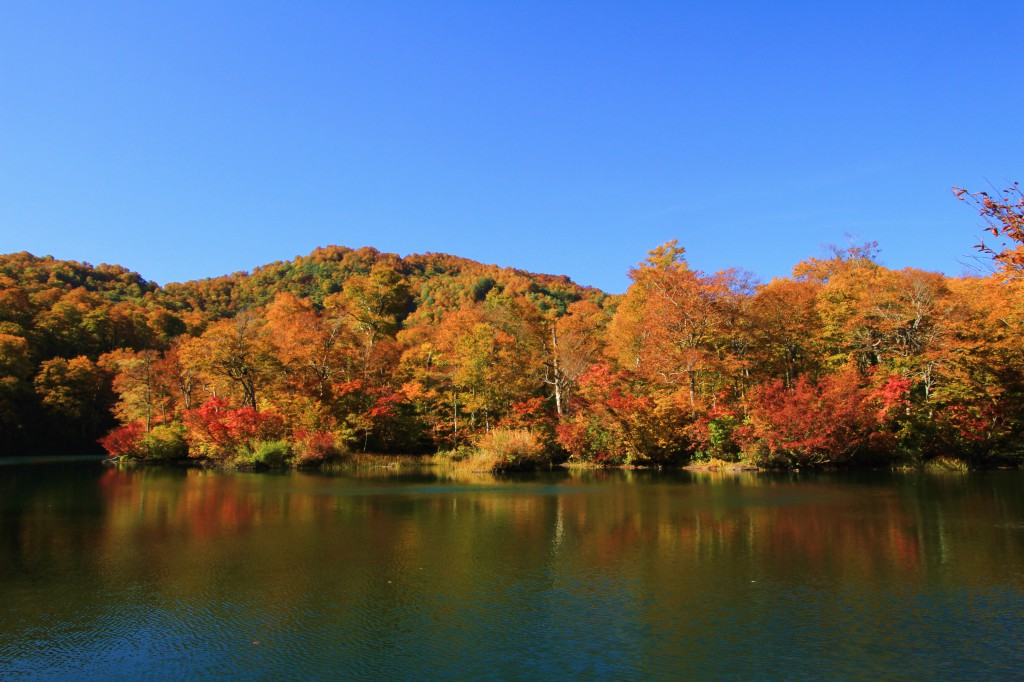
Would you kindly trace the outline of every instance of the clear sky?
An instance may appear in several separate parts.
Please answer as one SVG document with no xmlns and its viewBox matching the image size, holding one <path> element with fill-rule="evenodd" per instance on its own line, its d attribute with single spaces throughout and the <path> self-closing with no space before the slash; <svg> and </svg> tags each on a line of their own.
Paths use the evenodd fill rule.
<svg viewBox="0 0 1024 682">
<path fill-rule="evenodd" d="M 881 242 L 883 263 L 959 273 L 978 235 L 978 218 L 949 192 L 954 183 L 974 190 L 1024 179 L 1024 89 L 1020 84 L 1024 3 L 924 2 L 455 2 L 48 2 L 4 0 L 0 4 L 0 250 L 125 265 L 160 283 L 223 274 L 306 253 L 320 245 L 372 246 L 397 253 L 448 252 L 481 261 L 558 274 L 617 293 L 626 289 L 628 269 L 662 241 L 678 237 L 694 267 L 711 271 L 736 265 L 769 280 L 846 236 Z"/>
</svg>

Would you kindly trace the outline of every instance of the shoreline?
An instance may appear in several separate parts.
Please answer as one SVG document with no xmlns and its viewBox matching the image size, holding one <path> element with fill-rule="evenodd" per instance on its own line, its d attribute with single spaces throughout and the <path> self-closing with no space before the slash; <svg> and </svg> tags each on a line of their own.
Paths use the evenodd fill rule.
<svg viewBox="0 0 1024 682">
<path fill-rule="evenodd" d="M 720 460 L 682 465 L 636 464 L 608 465 L 574 461 L 538 463 L 533 466 L 491 471 L 483 469 L 472 469 L 462 462 L 443 459 L 433 454 L 408 454 L 350 453 L 341 458 L 305 466 L 253 466 L 199 459 L 158 460 L 124 459 L 94 455 L 49 456 L 0 458 L 0 466 L 8 464 L 58 463 L 76 461 L 97 461 L 107 465 L 143 466 L 152 465 L 241 472 L 280 472 L 289 471 L 339 473 L 348 470 L 397 470 L 419 468 L 455 468 L 471 473 L 505 474 L 510 473 L 531 473 L 560 470 L 567 471 L 632 471 L 742 474 L 747 473 L 817 473 L 890 471 L 894 472 L 969 473 L 1002 470 L 1020 470 L 1021 466 L 994 463 L 990 466 L 972 466 L 960 460 L 931 461 L 918 464 L 896 464 L 889 466 L 853 466 L 845 465 L 802 466 L 787 468 L 762 467 L 746 462 L 727 462 Z"/>
</svg>

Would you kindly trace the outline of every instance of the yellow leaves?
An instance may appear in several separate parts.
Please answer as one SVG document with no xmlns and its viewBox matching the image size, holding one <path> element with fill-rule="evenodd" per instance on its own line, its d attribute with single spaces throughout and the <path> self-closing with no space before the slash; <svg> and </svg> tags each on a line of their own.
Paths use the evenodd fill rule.
<svg viewBox="0 0 1024 682">
<path fill-rule="evenodd" d="M 243 311 L 233 318 L 219 321 L 208 328 L 201 337 L 191 339 L 181 345 L 180 358 L 184 367 L 205 376 L 208 380 L 236 390 L 240 393 L 240 402 L 242 406 L 258 407 L 256 400 L 258 390 L 264 389 L 276 379 L 280 370 L 280 362 L 271 341 L 265 320 L 255 312 Z"/>
<path fill-rule="evenodd" d="M 25 378 L 32 372 L 29 358 L 29 346 L 27 340 L 19 336 L 4 333 L 0 333 L 0 376 Z"/>
<path fill-rule="evenodd" d="M 72 359 L 56 358 L 43 362 L 35 379 L 35 388 L 41 399 L 42 404 L 54 412 L 73 419 L 82 419 L 95 410 L 99 395 L 104 383 L 103 371 L 85 356 L 79 356 Z"/>
<path fill-rule="evenodd" d="M 678 246 L 678 239 L 673 239 L 649 251 L 648 256 L 640 265 L 641 269 L 647 267 L 659 270 L 684 270 L 689 268 L 685 257 L 686 248 Z"/>
</svg>

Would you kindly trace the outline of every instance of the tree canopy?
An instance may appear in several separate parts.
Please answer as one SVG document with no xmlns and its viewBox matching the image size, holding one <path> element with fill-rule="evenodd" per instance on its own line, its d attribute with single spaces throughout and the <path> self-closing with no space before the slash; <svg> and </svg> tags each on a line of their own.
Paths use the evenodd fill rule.
<svg viewBox="0 0 1024 682">
<path fill-rule="evenodd" d="M 950 454 L 976 462 L 1020 457 L 1024 402 L 1023 197 L 1016 185 L 995 195 L 956 193 L 979 210 L 988 233 L 1005 242 L 983 247 L 999 267 L 988 276 L 953 277 L 911 269 L 893 270 L 878 263 L 876 243 L 844 248 L 798 263 L 791 276 L 762 283 L 737 270 L 707 273 L 694 269 L 675 240 L 656 247 L 631 271 L 632 285 L 621 297 L 578 285 L 567 278 L 491 266 L 440 253 L 400 257 L 367 248 L 324 247 L 302 257 L 223 277 L 159 286 L 119 266 L 97 266 L 22 253 L 0 256 L 0 422 L 8 450 L 90 447 L 100 438 L 109 453 L 146 458 L 190 456 L 225 460 L 274 452 L 308 464 L 345 448 L 415 453 L 460 448 L 500 429 L 522 431 L 557 457 L 600 463 L 676 464 L 713 458 L 775 466 L 922 461 Z"/>
</svg>

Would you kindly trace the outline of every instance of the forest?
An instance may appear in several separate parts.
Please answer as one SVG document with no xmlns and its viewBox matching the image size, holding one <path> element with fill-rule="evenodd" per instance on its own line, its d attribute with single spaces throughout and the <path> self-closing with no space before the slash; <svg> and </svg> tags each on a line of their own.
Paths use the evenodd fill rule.
<svg viewBox="0 0 1024 682">
<path fill-rule="evenodd" d="M 354 453 L 436 453 L 456 460 L 485 452 L 497 469 L 543 462 L 667 466 L 707 462 L 741 462 L 760 467 L 838 466 L 1013 465 L 1023 456 L 1024 403 L 1024 197 L 1016 184 L 1007 190 L 972 193 L 954 187 L 955 196 L 977 210 L 988 240 L 976 245 L 988 268 L 964 277 L 881 265 L 876 243 L 845 246 L 797 263 L 790 276 L 763 283 L 736 269 L 708 274 L 690 267 L 683 247 L 672 241 L 655 248 L 630 271 L 631 285 L 621 296 L 578 285 L 566 277 L 535 274 L 441 254 L 399 256 L 367 248 L 324 247 L 306 256 L 227 276 L 159 286 L 120 266 L 81 263 L 19 253 L 0 256 L 0 447 L 9 455 L 104 450 L 112 456 L 150 461 L 187 460 L 243 466 L 312 466 Z"/>
</svg>

